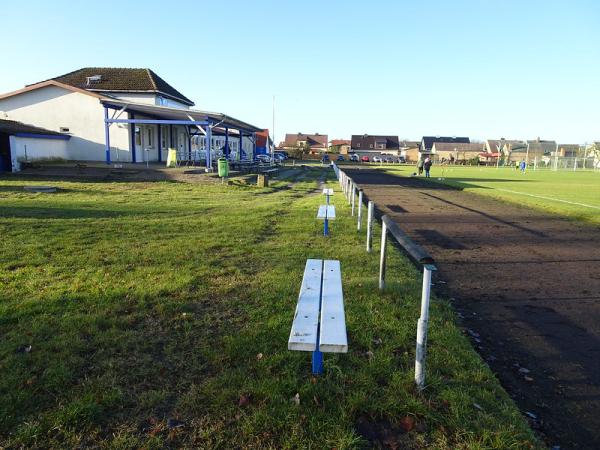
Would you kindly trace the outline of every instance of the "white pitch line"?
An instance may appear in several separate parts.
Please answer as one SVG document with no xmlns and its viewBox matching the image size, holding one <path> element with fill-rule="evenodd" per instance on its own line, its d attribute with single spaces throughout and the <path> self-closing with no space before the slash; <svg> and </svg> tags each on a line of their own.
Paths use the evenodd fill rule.
<svg viewBox="0 0 600 450">
<path fill-rule="evenodd" d="M 568 204 L 581 206 L 590 208 L 600 210 L 599 206 L 590 205 L 582 203 L 558 199 L 552 197 L 548 197 L 544 196 L 521 192 L 500 188 L 492 188 L 501 191 L 518 194 L 532 197 L 542 199 L 560 202 Z"/>
</svg>

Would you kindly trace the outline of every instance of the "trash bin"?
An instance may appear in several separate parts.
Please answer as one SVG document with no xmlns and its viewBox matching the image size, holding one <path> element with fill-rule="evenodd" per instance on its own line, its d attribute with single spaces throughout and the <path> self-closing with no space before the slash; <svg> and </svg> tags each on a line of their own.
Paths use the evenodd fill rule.
<svg viewBox="0 0 600 450">
<path fill-rule="evenodd" d="M 228 177 L 229 171 L 229 167 L 228 160 L 225 158 L 219 158 L 218 161 L 218 173 L 219 177 Z"/>
</svg>

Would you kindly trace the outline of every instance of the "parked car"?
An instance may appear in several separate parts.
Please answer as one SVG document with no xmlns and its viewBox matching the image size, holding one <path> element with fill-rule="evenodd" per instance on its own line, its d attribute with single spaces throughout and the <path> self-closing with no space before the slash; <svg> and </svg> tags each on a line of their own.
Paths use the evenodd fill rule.
<svg viewBox="0 0 600 450">
<path fill-rule="evenodd" d="M 274 161 L 277 162 L 282 162 L 286 159 L 285 156 L 279 153 L 274 153 L 273 156 Z"/>
<path fill-rule="evenodd" d="M 357 162 L 359 161 L 359 156 L 356 154 L 351 154 L 349 158 L 350 161 Z"/>
<path fill-rule="evenodd" d="M 372 159 L 372 161 L 376 163 L 380 163 L 383 162 L 383 161 L 382 157 L 378 156 L 374 156 Z"/>
<path fill-rule="evenodd" d="M 406 160 L 404 156 L 400 156 L 399 158 L 398 156 L 398 163 L 402 163 L 402 164 L 406 163 Z"/>
<path fill-rule="evenodd" d="M 338 161 L 345 161 L 345 159 L 343 155 L 338 155 L 336 159 Z"/>
<path fill-rule="evenodd" d="M 386 163 L 393 163 L 395 162 L 393 157 L 389 156 L 385 156 L 387 157 L 383 157 L 383 162 Z"/>
<path fill-rule="evenodd" d="M 288 152 L 284 151 L 277 151 L 273 153 L 275 155 L 282 158 L 282 160 L 284 160 L 289 159 L 289 155 Z"/>
<path fill-rule="evenodd" d="M 365 155 L 366 156 L 362 156 L 360 159 L 361 162 L 368 162 L 370 161 L 369 157 Z"/>
<path fill-rule="evenodd" d="M 268 163 L 270 162 L 270 155 L 262 154 L 258 154 L 260 155 L 256 155 L 256 158 L 259 162 Z"/>
</svg>

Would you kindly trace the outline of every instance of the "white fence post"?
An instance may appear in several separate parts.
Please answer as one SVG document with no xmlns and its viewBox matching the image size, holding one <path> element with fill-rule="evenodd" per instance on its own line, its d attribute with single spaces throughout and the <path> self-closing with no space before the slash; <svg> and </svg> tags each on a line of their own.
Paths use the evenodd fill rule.
<svg viewBox="0 0 600 450">
<path fill-rule="evenodd" d="M 372 252 L 372 243 L 373 227 L 374 205 L 373 201 L 368 201 L 367 222 L 367 235 L 366 248 L 367 252 Z"/>
<path fill-rule="evenodd" d="M 351 200 L 351 216 L 354 216 L 355 211 L 356 195 L 356 189 L 357 189 L 355 184 L 352 185 Z"/>
<path fill-rule="evenodd" d="M 379 290 L 383 290 L 385 286 L 386 259 L 386 250 L 387 232 L 387 228 L 386 224 L 382 220 L 382 234 L 381 241 L 380 262 L 379 285 Z"/>
<path fill-rule="evenodd" d="M 358 211 L 357 216 L 358 214 L 357 225 L 357 230 L 360 231 L 362 226 L 362 212 L 363 194 L 363 190 L 359 188 L 358 199 Z"/>
<path fill-rule="evenodd" d="M 431 265 L 424 265 L 422 290 L 421 311 L 420 317 L 418 321 L 416 349 L 415 372 L 415 380 L 418 390 L 423 390 L 425 383 L 425 369 L 426 351 L 428 327 L 429 311 L 431 284 L 431 275 L 433 270 L 436 270 L 435 266 Z"/>
<path fill-rule="evenodd" d="M 353 182 L 349 177 L 348 181 L 347 194 L 347 199 L 349 205 L 351 202 L 351 194 L 353 187 Z"/>
</svg>

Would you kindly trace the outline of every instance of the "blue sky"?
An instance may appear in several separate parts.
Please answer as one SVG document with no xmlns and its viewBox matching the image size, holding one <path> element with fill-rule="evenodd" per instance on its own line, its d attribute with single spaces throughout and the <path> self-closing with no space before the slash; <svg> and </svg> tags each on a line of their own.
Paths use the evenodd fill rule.
<svg viewBox="0 0 600 450">
<path fill-rule="evenodd" d="M 133 1 L 73 2 L 55 1 L 6 2 L 3 6 L 3 33 L 0 93 L 86 66 L 149 67 L 197 103 L 197 108 L 223 112 L 262 127 L 272 128 L 272 97 L 276 97 L 276 140 L 281 140 L 286 132 L 327 133 L 332 138 L 349 138 L 351 134 L 393 134 L 416 140 L 423 135 L 465 135 L 479 139 L 504 137 L 522 139 L 538 137 L 576 143 L 600 139 L 600 2 L 595 0 L 547 1 L 524 0 L 470 1 L 240 1 L 216 2 L 194 1 Z"/>
</svg>

